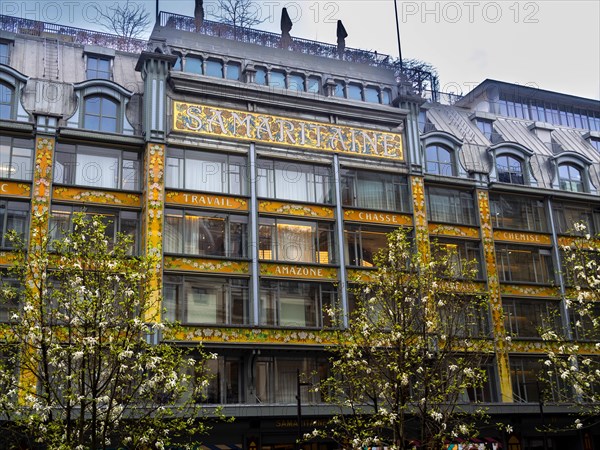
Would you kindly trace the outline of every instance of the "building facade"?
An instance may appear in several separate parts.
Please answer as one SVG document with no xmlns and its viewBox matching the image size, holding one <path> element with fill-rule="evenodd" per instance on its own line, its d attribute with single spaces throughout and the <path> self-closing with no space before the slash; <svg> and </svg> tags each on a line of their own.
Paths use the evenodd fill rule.
<svg viewBox="0 0 600 450">
<path fill-rule="evenodd" d="M 351 311 L 347 285 L 367 278 L 373 269 L 373 254 L 385 245 L 385 234 L 397 227 L 419 228 L 468 259 L 480 262 L 476 289 L 488 295 L 490 308 L 482 323 L 497 344 L 485 389 L 464 396 L 466 401 L 487 403 L 493 417 L 511 423 L 515 432 L 507 436 L 492 428 L 482 429 L 482 446 L 522 449 L 600 448 L 600 429 L 546 436 L 534 429 L 543 421 L 559 427 L 571 420 L 560 398 L 545 398 L 542 406 L 535 383 L 544 351 L 538 328 L 550 326 L 592 350 L 596 338 L 572 327 L 573 318 L 564 303 L 571 289 L 562 277 L 560 247 L 570 242 L 574 222 L 585 221 L 592 232 L 600 232 L 600 102 L 491 80 L 484 81 L 468 95 L 447 105 L 425 99 L 397 80 L 397 74 L 382 55 L 347 48 L 341 60 L 334 45 L 293 39 L 290 49 L 281 47 L 278 35 L 248 30 L 233 36 L 228 27 L 207 21 L 199 34 L 192 18 L 162 13 L 148 41 L 126 41 L 110 35 L 3 16 L 0 20 L 0 236 L 11 228 L 31 237 L 31 217 L 39 218 L 40 232 L 59 237 L 76 211 L 101 214 L 111 219 L 110 236 L 122 231 L 136 237 L 133 252 L 161 255 L 156 285 L 162 289 L 165 319 L 178 321 L 184 326 L 177 343 L 200 342 L 219 355 L 212 368 L 216 376 L 208 392 L 210 404 L 223 405 L 225 413 L 236 417 L 235 424 L 217 425 L 207 444 L 249 449 L 292 449 L 297 438 L 297 371 L 317 378 L 326 374 L 331 324 L 323 309 L 334 304 Z M 319 394 L 301 387 L 302 425 L 308 427 L 325 420 L 334 410 L 320 401 Z M 11 249 L 1 237 L 0 263 L 8 265 Z M 310 444 L 318 449 L 333 448 L 332 442 Z"/>
</svg>

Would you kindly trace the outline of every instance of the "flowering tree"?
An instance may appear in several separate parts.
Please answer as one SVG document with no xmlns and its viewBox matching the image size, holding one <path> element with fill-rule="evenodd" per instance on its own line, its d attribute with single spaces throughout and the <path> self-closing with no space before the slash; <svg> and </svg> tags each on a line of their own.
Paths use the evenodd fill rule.
<svg viewBox="0 0 600 450">
<path fill-rule="evenodd" d="M 577 235 L 570 244 L 562 247 L 562 274 L 565 283 L 568 287 L 566 303 L 569 312 L 573 335 L 571 339 L 553 329 L 542 330 L 542 338 L 549 343 L 552 350 L 548 352 L 545 362 L 547 376 L 544 380 L 552 384 L 552 388 L 559 391 L 579 406 L 579 410 L 585 415 L 597 416 L 600 412 L 600 358 L 598 354 L 600 347 L 600 320 L 599 314 L 600 308 L 600 238 L 589 234 L 587 226 L 582 223 L 576 223 L 573 230 Z M 575 421 L 575 428 L 584 427 L 584 421 L 580 418 Z"/>
<path fill-rule="evenodd" d="M 164 326 L 159 322 L 160 296 L 153 292 L 149 281 L 155 265 L 151 257 L 129 257 L 132 240 L 121 234 L 114 244 L 108 241 L 105 232 L 107 225 L 100 216 L 91 217 L 80 214 L 74 216 L 72 230 L 59 240 L 49 241 L 46 236 L 33 235 L 35 244 L 29 252 L 19 251 L 9 273 L 23 287 L 4 285 L 0 295 L 3 303 L 14 306 L 4 327 L 3 369 L 0 373 L 0 407 L 6 418 L 33 440 L 58 449 L 161 448 L 186 436 L 187 442 L 206 431 L 206 423 L 197 404 L 209 381 L 204 362 L 211 356 L 196 348 L 191 356 L 181 348 L 160 342 Z"/>
<path fill-rule="evenodd" d="M 446 251 L 447 247 L 433 245 L 434 258 L 429 262 L 426 255 L 416 250 L 406 230 L 400 229 L 388 235 L 388 246 L 376 256 L 375 261 L 378 268 L 372 281 L 361 284 L 356 291 L 356 304 L 347 328 L 338 332 L 338 343 L 331 351 L 332 376 L 319 386 L 326 401 L 340 405 L 340 411 L 323 431 L 315 430 L 312 434 L 333 437 L 345 447 L 355 449 L 376 446 L 398 449 L 414 448 L 410 440 L 418 440 L 423 449 L 443 449 L 445 442 L 457 437 L 468 438 L 474 431 L 474 423 L 484 413 L 468 403 L 468 398 L 484 385 L 486 375 L 482 368 L 487 350 L 487 303 L 483 297 L 464 293 L 465 279 L 473 277 L 473 266 L 457 259 L 457 255 Z"/>
</svg>

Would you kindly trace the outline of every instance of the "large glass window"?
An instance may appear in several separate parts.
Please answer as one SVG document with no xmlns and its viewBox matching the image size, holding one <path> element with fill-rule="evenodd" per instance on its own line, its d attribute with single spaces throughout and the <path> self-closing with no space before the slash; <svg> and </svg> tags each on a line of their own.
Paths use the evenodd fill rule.
<svg viewBox="0 0 600 450">
<path fill-rule="evenodd" d="M 371 86 L 367 86 L 364 91 L 365 95 L 365 101 L 375 103 L 379 103 L 379 92 L 377 88 Z"/>
<path fill-rule="evenodd" d="M 286 76 L 285 72 L 280 71 L 276 70 L 270 70 L 269 75 L 268 82 L 269 86 L 281 89 L 285 89 L 286 88 L 286 84 L 285 82 Z"/>
<path fill-rule="evenodd" d="M 539 338 L 544 331 L 552 330 L 561 335 L 562 331 L 559 302 L 554 301 L 519 299 L 503 299 L 502 304 L 504 312 L 504 324 L 506 331 L 514 337 L 523 338 Z"/>
<path fill-rule="evenodd" d="M 308 380 L 312 386 L 316 386 L 328 376 L 328 366 L 327 359 L 323 357 L 294 357 L 260 356 L 256 359 L 255 374 L 255 386 L 256 398 L 259 403 L 295 404 L 297 392 L 297 375 L 299 370 L 303 380 Z M 322 402 L 320 392 L 312 389 L 308 386 L 301 386 L 301 400 L 309 405 Z"/>
<path fill-rule="evenodd" d="M 547 231 L 547 220 L 543 200 L 511 195 L 504 195 L 492 194 L 490 197 L 490 206 L 492 223 L 495 228 L 503 228 L 524 231 L 544 232 Z"/>
<path fill-rule="evenodd" d="M 167 152 L 166 171 L 166 187 L 176 189 L 184 189 L 240 195 L 247 195 L 247 170 L 246 157 L 223 154 L 210 153 L 192 150 L 169 148 Z"/>
<path fill-rule="evenodd" d="M 466 394 L 470 403 L 492 403 L 498 401 L 497 390 L 498 385 L 495 367 L 495 363 L 489 360 L 481 365 L 480 369 L 485 370 L 486 377 L 483 385 L 475 388 L 467 388 Z"/>
<path fill-rule="evenodd" d="M 183 324 L 208 324 L 231 325 L 242 325 L 250 323 L 248 281 L 244 279 L 207 278 L 192 276 L 182 276 L 166 275 L 164 281 L 164 294 L 163 307 L 166 311 L 165 319 L 172 322 L 177 321 Z"/>
<path fill-rule="evenodd" d="M 262 67 L 256 67 L 255 82 L 256 84 L 261 85 L 267 85 L 267 72 L 266 68 Z"/>
<path fill-rule="evenodd" d="M 525 184 L 523 164 L 522 160 L 509 155 L 501 155 L 496 158 L 496 164 L 498 181 L 506 183 L 517 184 L 521 185 Z"/>
<path fill-rule="evenodd" d="M 0 200 L 0 248 L 13 248 L 13 243 L 7 239 L 6 232 L 13 230 L 20 236 L 20 240 L 27 241 L 28 222 L 30 206 L 27 202 Z"/>
<path fill-rule="evenodd" d="M 481 278 L 482 274 L 481 269 L 481 253 L 479 241 L 464 241 L 453 239 L 437 239 L 431 245 L 431 249 L 433 257 L 446 258 L 452 268 L 451 275 L 455 277 L 463 277 L 468 278 L 472 276 L 475 278 Z"/>
<path fill-rule="evenodd" d="M 139 214 L 134 211 L 127 211 L 104 208 L 96 208 L 74 207 L 62 205 L 53 205 L 52 207 L 49 227 L 51 240 L 56 240 L 64 238 L 67 232 L 72 231 L 72 217 L 75 212 L 84 212 L 87 216 L 91 217 L 96 215 L 101 217 L 107 226 L 105 232 L 107 237 L 112 243 L 116 242 L 118 232 L 131 237 L 133 241 L 132 248 L 128 249 L 131 254 L 136 254 L 138 250 L 139 228 Z"/>
<path fill-rule="evenodd" d="M 198 57 L 188 56 L 187 56 L 185 60 L 185 72 L 193 73 L 198 74 L 203 74 L 203 63 L 202 59 Z"/>
<path fill-rule="evenodd" d="M 585 340 L 600 341 L 600 327 L 598 323 L 594 324 L 594 319 L 600 318 L 600 305 L 595 304 L 586 306 L 585 310 L 574 308 L 569 308 L 571 327 L 576 340 Z"/>
<path fill-rule="evenodd" d="M 87 58 L 86 79 L 111 79 L 111 61 L 109 58 L 105 58 L 94 56 L 89 56 L 88 54 Z"/>
<path fill-rule="evenodd" d="M 212 376 L 203 393 L 205 396 L 204 402 L 212 404 L 232 404 L 243 403 L 243 359 L 237 356 L 220 355 L 215 359 L 211 359 L 206 362 L 208 373 Z"/>
<path fill-rule="evenodd" d="M 410 207 L 407 178 L 405 176 L 376 172 L 349 170 L 341 170 L 342 198 L 342 204 L 345 206 L 392 211 L 410 212 Z"/>
<path fill-rule="evenodd" d="M 334 286 L 330 284 L 289 281 L 261 280 L 260 293 L 260 314 L 259 321 L 261 325 L 271 326 L 305 328 L 318 328 L 329 325 L 329 318 L 323 308 L 332 307 L 336 304 L 336 294 Z"/>
<path fill-rule="evenodd" d="M 0 323 L 10 322 L 12 313 L 17 311 L 19 307 L 19 297 L 21 285 L 18 280 L 11 277 L 3 271 L 0 271 L 0 289 L 9 289 L 11 293 L 16 291 L 17 295 L 11 298 L 11 297 L 3 295 L 2 300 L 0 303 Z M 0 359 L 4 356 L 1 352 L 0 354 Z"/>
<path fill-rule="evenodd" d="M 240 80 L 241 76 L 241 67 L 240 63 L 234 62 L 228 62 L 226 66 L 227 75 L 227 79 L 234 80 Z"/>
<path fill-rule="evenodd" d="M 88 186 L 100 188 L 131 190 L 138 190 L 140 183 L 140 155 L 136 152 L 74 144 L 58 144 L 55 156 L 54 173 L 54 183 Z"/>
<path fill-rule="evenodd" d="M 259 197 L 268 198 L 273 198 L 305 202 L 322 203 L 332 203 L 332 176 L 330 167 L 305 164 L 292 161 L 283 161 L 261 160 L 258 164 L 258 171 L 257 188 Z"/>
<path fill-rule="evenodd" d="M 453 189 L 434 187 L 428 187 L 426 192 L 427 196 L 427 207 L 428 219 L 433 222 L 444 222 L 471 225 L 476 225 L 473 195 L 471 192 L 458 191 Z"/>
<path fill-rule="evenodd" d="M 583 174 L 581 169 L 571 164 L 560 164 L 558 168 L 559 185 L 560 189 L 575 192 L 584 192 Z"/>
<path fill-rule="evenodd" d="M 102 96 L 90 96 L 85 98 L 84 103 L 84 118 L 83 127 L 90 130 L 116 133 L 118 130 L 118 116 L 119 104 L 114 100 L 110 98 Z"/>
<path fill-rule="evenodd" d="M 500 280 L 508 282 L 527 282 L 551 284 L 554 280 L 551 253 L 549 249 L 545 249 L 498 244 L 496 246 L 496 256 Z"/>
<path fill-rule="evenodd" d="M 440 145 L 429 145 L 426 149 L 426 172 L 432 174 L 447 176 L 456 176 L 455 170 L 454 157 L 453 152 L 449 149 Z"/>
<path fill-rule="evenodd" d="M 574 223 L 583 223 L 586 227 L 585 233 L 589 233 L 593 235 L 600 232 L 600 209 L 587 206 L 583 204 L 570 204 L 554 202 L 552 206 L 557 232 L 563 234 L 577 234 L 574 228 Z"/>
<path fill-rule="evenodd" d="M 513 401 L 519 403 L 537 403 L 541 400 L 548 402 L 556 402 L 568 400 L 568 389 L 555 372 L 551 384 L 540 380 L 542 373 L 550 375 L 540 360 L 544 358 L 542 354 L 538 357 L 524 357 L 510 356 L 510 366 L 513 394 Z"/>
<path fill-rule="evenodd" d="M 374 255 L 380 250 L 387 247 L 387 233 L 394 230 L 380 227 L 372 227 L 360 225 L 347 225 L 344 231 L 345 245 L 345 257 L 347 265 L 351 266 L 374 267 Z"/>
<path fill-rule="evenodd" d="M 261 218 L 259 226 L 259 258 L 267 260 L 275 260 L 327 264 L 333 262 L 333 226 L 329 223 L 322 223 L 265 218 Z"/>
<path fill-rule="evenodd" d="M 14 90 L 11 86 L 5 83 L 0 82 L 0 119 L 4 120 L 8 120 L 12 118 L 12 117 Z"/>
<path fill-rule="evenodd" d="M 349 99 L 358 100 L 362 100 L 362 90 L 363 90 L 361 85 L 353 83 L 349 83 L 346 87 L 346 92 Z"/>
<path fill-rule="evenodd" d="M 20 139 L 3 136 L 0 136 L 0 178 L 5 178 L 19 180 L 31 180 L 33 175 L 34 141 L 30 139 Z"/>
<path fill-rule="evenodd" d="M 163 244 L 165 253 L 171 253 L 201 256 L 234 257 L 242 258 L 247 256 L 247 217 L 186 210 L 167 209 L 165 213 L 164 232 L 163 236 L 164 240 Z"/>
<path fill-rule="evenodd" d="M 298 91 L 304 91 L 305 89 L 305 83 L 304 76 L 300 74 L 296 74 L 292 73 L 293 74 L 288 75 L 288 89 Z"/>
</svg>

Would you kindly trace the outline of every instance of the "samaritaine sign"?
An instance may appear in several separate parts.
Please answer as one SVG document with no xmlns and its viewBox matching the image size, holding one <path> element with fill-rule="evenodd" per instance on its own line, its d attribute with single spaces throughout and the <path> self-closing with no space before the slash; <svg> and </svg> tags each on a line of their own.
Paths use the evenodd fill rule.
<svg viewBox="0 0 600 450">
<path fill-rule="evenodd" d="M 222 108 L 204 105 L 174 102 L 174 130 L 202 135 L 235 139 L 293 147 L 388 158 L 403 159 L 402 134 L 354 127 L 340 126 L 331 124 Z"/>
</svg>

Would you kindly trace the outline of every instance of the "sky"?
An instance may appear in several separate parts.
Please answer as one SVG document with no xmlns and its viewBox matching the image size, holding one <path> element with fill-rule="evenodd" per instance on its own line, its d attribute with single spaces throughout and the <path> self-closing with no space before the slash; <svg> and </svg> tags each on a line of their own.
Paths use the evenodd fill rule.
<svg viewBox="0 0 600 450">
<path fill-rule="evenodd" d="M 592 99 L 600 100 L 600 0 L 570 1 L 552 0 L 530 1 L 501 0 L 495 1 L 397 1 L 402 57 L 427 61 L 438 69 L 441 91 L 464 94 L 486 78 L 526 85 Z M 255 0 L 257 14 L 265 21 L 254 27 L 280 33 L 279 22 L 282 8 L 286 7 L 293 23 L 292 36 L 336 44 L 336 22 L 341 19 L 348 33 L 347 46 L 398 56 L 394 0 Z M 94 5 L 106 8 L 116 3 L 112 0 L 79 1 L 1 0 L 0 13 L 85 28 L 101 30 L 93 12 Z M 193 16 L 194 0 L 159 0 L 159 10 Z M 205 12 L 219 14 L 217 0 L 204 0 Z M 143 4 L 153 17 L 156 9 L 156 0 L 132 0 Z"/>
</svg>

